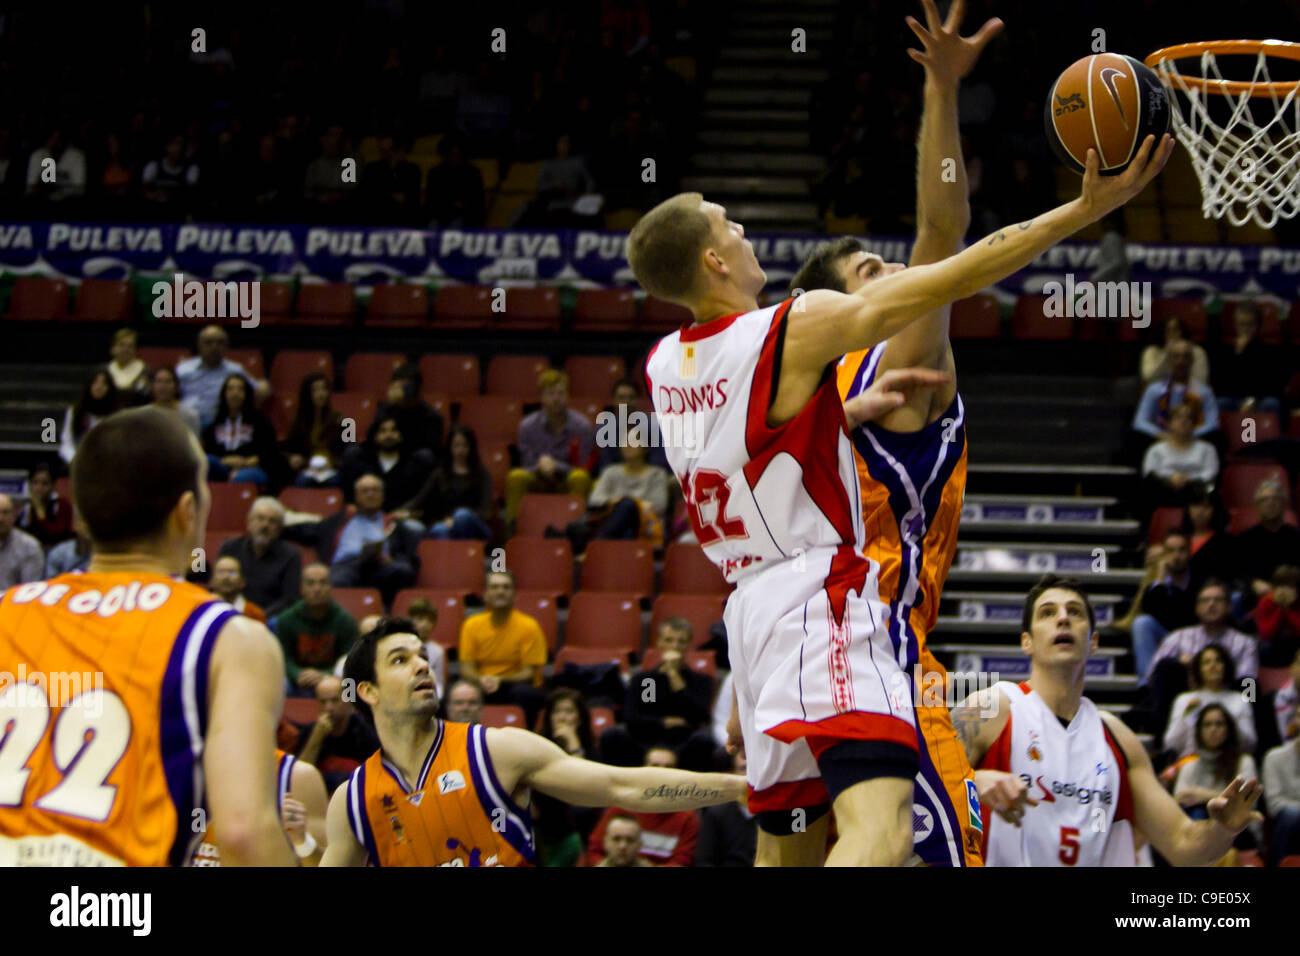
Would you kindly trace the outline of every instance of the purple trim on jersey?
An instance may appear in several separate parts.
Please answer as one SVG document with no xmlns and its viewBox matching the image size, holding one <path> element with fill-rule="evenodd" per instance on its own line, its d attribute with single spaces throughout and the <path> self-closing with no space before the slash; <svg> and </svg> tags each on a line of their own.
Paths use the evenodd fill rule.
<svg viewBox="0 0 1300 956">
<path fill-rule="evenodd" d="M 936 799 L 932 799 L 923 787 L 917 786 L 914 790 L 914 802 L 925 806 L 936 817 L 932 832 L 914 848 L 925 864 L 931 866 L 966 867 L 962 829 L 957 814 L 944 783 L 933 763 L 918 722 L 918 752 L 920 759 L 920 767 L 918 773 L 929 785 Z M 950 842 L 937 818 L 940 813 L 946 818 L 953 837 Z"/>
<path fill-rule="evenodd" d="M 281 758 L 279 764 L 277 810 L 283 810 L 284 798 L 291 792 L 291 779 L 294 766 L 298 759 L 291 754 L 286 753 Z"/>
<path fill-rule="evenodd" d="M 160 694 L 159 745 L 164 777 L 178 823 L 168 857 L 171 866 L 184 866 L 204 834 L 193 834 L 189 825 L 195 810 L 206 807 L 201 764 L 207 728 L 207 708 L 208 672 L 216 637 L 227 621 L 238 613 L 224 602 L 213 600 L 199 605 L 191 613 L 177 633 L 164 673 Z M 187 712 L 187 699 L 194 703 L 197 712 Z M 213 614 L 214 605 L 227 608 Z"/>
<path fill-rule="evenodd" d="M 365 773 L 366 765 L 364 762 L 355 772 L 353 777 L 354 783 L 358 820 L 354 822 L 354 833 L 356 829 L 356 823 L 359 822 L 363 838 L 362 842 L 366 848 L 370 865 L 378 868 L 383 866 L 375 841 L 369 815 L 369 809 L 366 802 L 365 787 Z"/>
<path fill-rule="evenodd" d="M 381 755 L 381 762 L 385 770 L 398 784 L 404 793 L 409 794 L 424 789 L 430 770 L 443 742 L 445 725 L 443 721 L 439 718 L 434 740 L 424 761 L 416 783 L 414 787 L 408 785 L 400 769 Z"/>
<path fill-rule="evenodd" d="M 846 396 L 846 400 L 857 396 L 870 387 L 874 380 L 880 357 L 887 342 L 882 342 L 873 347 L 862 357 Z"/>
<path fill-rule="evenodd" d="M 498 831 L 512 847 L 531 863 L 536 863 L 535 845 L 530 812 L 516 804 L 501 784 L 495 773 L 486 739 L 486 729 L 480 725 L 472 725 L 467 736 L 468 761 L 478 799 L 494 830 L 498 813 L 504 810 L 504 828 Z"/>
</svg>

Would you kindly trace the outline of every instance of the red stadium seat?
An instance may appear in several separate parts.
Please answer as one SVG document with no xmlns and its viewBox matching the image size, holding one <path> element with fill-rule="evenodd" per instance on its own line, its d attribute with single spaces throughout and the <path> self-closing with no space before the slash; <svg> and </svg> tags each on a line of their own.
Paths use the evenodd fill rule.
<svg viewBox="0 0 1300 956">
<path fill-rule="evenodd" d="M 689 309 L 648 296 L 642 307 L 640 327 L 649 332 L 670 332 L 694 321 Z"/>
<path fill-rule="evenodd" d="M 597 540 L 589 542 L 582 565 L 581 584 L 582 591 L 614 592 L 635 595 L 644 601 L 654 590 L 654 561 L 653 548 L 649 543 L 635 540 Z"/>
<path fill-rule="evenodd" d="M 275 430 L 277 438 L 282 442 L 287 439 L 296 418 L 298 403 L 298 392 L 289 393 L 273 393 L 270 398 L 265 408 L 266 413 Z"/>
<path fill-rule="evenodd" d="M 385 396 L 394 369 L 408 360 L 402 353 L 385 352 L 383 353 L 354 353 L 347 358 L 344 368 L 344 388 L 350 391 L 371 395 L 381 399 Z"/>
<path fill-rule="evenodd" d="M 675 594 L 663 593 L 655 599 L 652 607 L 649 636 L 651 645 L 656 641 L 660 626 L 665 619 L 679 616 L 690 622 L 692 631 L 692 646 L 697 648 L 710 639 L 710 630 L 714 624 L 722 619 L 726 601 L 726 596 L 715 594 Z"/>
<path fill-rule="evenodd" d="M 344 503 L 342 490 L 337 488 L 304 488 L 289 486 L 280 491 L 279 500 L 288 510 L 325 516 L 334 514 L 342 508 Z"/>
<path fill-rule="evenodd" d="M 374 286 L 367 310 L 365 324 L 372 327 L 387 327 L 420 328 L 427 325 L 429 308 L 427 289 L 421 284 L 394 282 Z"/>
<path fill-rule="evenodd" d="M 523 415 L 521 398 L 503 395 L 482 395 L 462 398 L 456 422 L 474 430 L 481 446 L 491 441 L 502 441 L 513 443 L 517 438 L 519 425 Z"/>
<path fill-rule="evenodd" d="M 955 301 L 952 305 L 950 316 L 950 339 L 1001 339 L 1001 322 L 999 306 L 996 298 L 986 293 L 977 295 Z"/>
<path fill-rule="evenodd" d="M 305 567 L 310 564 L 315 563 L 319 560 L 316 549 L 298 542 L 288 542 L 296 548 L 300 556 L 300 566 Z"/>
<path fill-rule="evenodd" d="M 497 440 L 487 443 L 480 442 L 480 456 L 492 479 L 493 495 L 495 502 L 504 497 L 506 477 L 511 467 L 511 461 L 508 442 Z"/>
<path fill-rule="evenodd" d="M 565 647 L 610 648 L 631 648 L 634 652 L 641 647 L 641 623 L 639 602 L 634 595 L 622 595 L 614 593 L 579 591 L 570 601 L 565 638 Z"/>
<path fill-rule="evenodd" d="M 1293 854 L 1285 857 L 1278 863 L 1278 867 L 1300 867 L 1300 854 Z"/>
<path fill-rule="evenodd" d="M 164 367 L 174 368 L 178 363 L 191 356 L 190 348 L 182 347 L 149 346 L 138 348 L 137 352 L 138 356 L 148 368 L 153 369 Z"/>
<path fill-rule="evenodd" d="M 400 590 L 394 597 L 392 614 L 396 617 L 408 617 L 411 603 L 418 598 L 428 599 L 437 611 L 437 619 L 431 636 L 434 641 L 448 651 L 454 650 L 458 644 L 461 625 L 465 616 L 465 610 L 462 597 L 458 593 L 420 588 L 413 588 Z"/>
<path fill-rule="evenodd" d="M 1289 339 L 1292 344 L 1300 344 L 1300 298 L 1292 302 L 1288 314 L 1287 325 L 1289 329 Z"/>
<path fill-rule="evenodd" d="M 484 286 L 449 285 L 438 289 L 434 302 L 433 327 L 441 328 L 483 329 L 490 325 L 495 316 L 492 310 L 492 288 Z"/>
<path fill-rule="evenodd" d="M 380 593 L 376 588 L 346 588 L 334 587 L 331 592 L 333 600 L 359 622 L 366 616 L 383 613 L 383 605 Z"/>
<path fill-rule="evenodd" d="M 517 518 L 516 534 L 520 537 L 542 538 L 548 525 L 561 530 L 569 523 L 580 519 L 586 513 L 586 503 L 579 496 L 563 494 L 525 494 L 521 500 Z"/>
<path fill-rule="evenodd" d="M 278 281 L 261 281 L 259 289 L 260 325 L 282 325 L 292 314 L 293 298 L 293 287 L 291 283 Z"/>
<path fill-rule="evenodd" d="M 633 331 L 636 323 L 636 312 L 635 297 L 630 289 L 583 289 L 578 292 L 572 326 L 574 331 L 615 332 Z"/>
<path fill-rule="evenodd" d="M 1053 317 L 1044 314 L 1044 305 L 1048 300 L 1048 296 L 1036 295 L 1021 295 L 1016 300 L 1011 319 L 1011 337 L 1018 341 L 1053 341 L 1070 339 L 1073 335 L 1074 318 L 1066 316 Z"/>
<path fill-rule="evenodd" d="M 1178 527 L 1182 522 L 1184 517 L 1184 508 L 1175 506 L 1168 506 L 1155 509 L 1150 519 L 1148 540 L 1151 544 L 1161 542 L 1167 530 Z"/>
<path fill-rule="evenodd" d="M 615 715 L 612 709 L 603 707 L 590 707 L 591 726 L 593 737 L 598 738 L 603 732 L 615 725 Z"/>
<path fill-rule="evenodd" d="M 525 711 L 517 705 L 485 705 L 482 710 L 480 722 L 484 727 L 490 728 L 513 727 L 527 729 L 525 721 Z"/>
<path fill-rule="evenodd" d="M 1269 693 L 1280 689 L 1290 681 L 1290 672 L 1288 667 L 1260 667 L 1258 675 L 1258 689 L 1260 693 Z"/>
<path fill-rule="evenodd" d="M 350 282 L 329 282 L 325 283 L 305 283 L 300 286 L 296 306 L 296 324 L 320 326 L 352 326 L 356 316 L 355 288 Z"/>
<path fill-rule="evenodd" d="M 1241 533 L 1258 524 L 1260 520 L 1256 508 L 1252 505 L 1240 507 L 1231 507 L 1227 509 L 1229 516 L 1228 532 L 1235 535 Z M 1283 523 L 1294 526 L 1298 525 L 1296 513 L 1293 509 L 1287 508 L 1284 512 Z"/>
<path fill-rule="evenodd" d="M 604 410 L 608 401 L 600 397 L 586 396 L 571 396 L 568 403 L 569 408 L 577 412 L 589 421 L 595 428 L 600 412 Z"/>
<path fill-rule="evenodd" d="M 262 379 L 266 378 L 266 373 L 263 355 L 261 349 L 242 348 L 238 349 L 232 348 L 227 351 L 227 359 L 239 363 L 249 375 L 257 379 Z"/>
<path fill-rule="evenodd" d="M 55 494 L 67 501 L 71 501 L 72 493 L 71 478 L 68 476 L 63 476 L 55 479 L 54 490 Z"/>
<path fill-rule="evenodd" d="M 525 401 L 535 401 L 539 400 L 538 375 L 550 367 L 550 361 L 541 355 L 497 355 L 490 360 L 487 369 L 486 394 L 517 397 Z"/>
<path fill-rule="evenodd" d="M 284 350 L 277 353 L 271 362 L 270 373 L 270 384 L 274 393 L 281 396 L 290 395 L 297 397 L 303 378 L 307 375 L 319 371 L 326 375 L 332 388 L 335 380 L 333 359 L 329 352 L 321 350 Z"/>
<path fill-rule="evenodd" d="M 363 439 L 374 420 L 379 404 L 373 394 L 343 391 L 334 393 L 331 398 L 332 407 L 345 419 L 351 419 L 355 422 L 356 434 L 358 441 Z"/>
<path fill-rule="evenodd" d="M 1257 319 L 1258 335 L 1262 343 L 1269 345 L 1280 345 L 1284 343 L 1284 336 L 1281 310 L 1275 303 L 1267 301 L 1254 302 Z M 1225 302 L 1220 317 L 1220 329 L 1221 341 L 1225 344 L 1231 344 L 1235 338 L 1235 318 L 1236 312 L 1241 303 L 1235 302 Z"/>
<path fill-rule="evenodd" d="M 205 567 L 208 574 L 212 571 L 219 554 L 221 546 L 225 541 L 237 536 L 245 530 L 241 528 L 240 532 L 228 531 L 206 531 L 203 546 Z"/>
<path fill-rule="evenodd" d="M 1279 416 L 1275 413 L 1255 412 L 1238 412 L 1220 411 L 1219 420 L 1220 428 L 1225 436 L 1230 454 L 1238 452 L 1252 444 L 1260 443 L 1281 437 L 1281 428 Z M 1247 442 L 1243 437 L 1248 423 L 1253 423 L 1253 442 Z"/>
<path fill-rule="evenodd" d="M 513 287 L 505 290 L 504 301 L 504 311 L 492 314 L 494 327 L 509 330 L 560 331 L 561 310 L 558 291 L 551 287 Z"/>
<path fill-rule="evenodd" d="M 68 288 L 65 280 L 33 276 L 22 276 L 15 280 L 10 298 L 8 318 L 17 320 L 48 321 L 60 320 L 66 317 L 68 306 Z"/>
<path fill-rule="evenodd" d="M 609 663 L 616 663 L 624 674 L 629 673 L 629 657 L 637 652 L 635 646 L 617 647 L 574 647 L 567 644 L 557 652 L 554 662 L 554 673 L 562 672 L 566 664 L 572 663 L 576 666 L 583 667 L 597 666 Z"/>
<path fill-rule="evenodd" d="M 571 543 L 565 538 L 515 537 L 507 541 L 505 547 L 506 567 L 513 573 L 518 589 L 549 594 L 554 597 L 567 597 L 573 593 L 573 556 Z"/>
<path fill-rule="evenodd" d="M 320 702 L 315 697 L 294 697 L 290 696 L 285 699 L 282 716 L 286 720 L 295 725 L 306 726 L 315 722 L 319 715 L 321 708 Z"/>
<path fill-rule="evenodd" d="M 731 589 L 716 566 L 712 563 L 697 544 L 674 542 L 667 547 L 664 555 L 662 593 L 729 594 Z"/>
<path fill-rule="evenodd" d="M 713 651 L 689 651 L 686 655 L 686 664 L 692 670 L 706 674 L 716 682 L 717 672 L 716 657 Z M 652 646 L 645 653 L 639 665 L 639 670 L 648 671 L 657 668 L 662 660 L 662 654 L 657 648 Z"/>
<path fill-rule="evenodd" d="M 536 619 L 546 636 L 548 652 L 553 655 L 557 649 L 559 628 L 557 603 L 554 596 L 547 592 L 517 590 L 515 597 L 515 608 L 521 612 L 529 615 Z"/>
<path fill-rule="evenodd" d="M 1203 304 L 1197 299 L 1155 298 L 1152 304 L 1155 324 L 1162 326 L 1168 318 L 1175 316 L 1180 319 L 1188 338 L 1198 343 L 1205 343 L 1208 332 L 1208 320 Z M 1157 337 L 1163 342 L 1163 333 Z"/>
<path fill-rule="evenodd" d="M 626 377 L 626 364 L 623 359 L 613 356 L 572 356 L 565 361 L 564 369 L 570 380 L 570 393 L 577 395 L 599 396 L 603 398 L 610 395 L 616 382 Z"/>
<path fill-rule="evenodd" d="M 242 534 L 246 529 L 248 512 L 257 495 L 257 486 L 249 483 L 210 482 L 210 488 L 212 501 L 207 526 L 210 531 Z"/>
<path fill-rule="evenodd" d="M 1268 478 L 1275 478 L 1281 482 L 1289 501 L 1289 483 L 1286 471 L 1281 465 L 1266 463 L 1233 463 L 1225 466 L 1221 474 L 1220 489 L 1225 506 L 1232 508 L 1253 507 L 1255 491 L 1260 482 Z"/>
<path fill-rule="evenodd" d="M 89 279 L 83 280 L 78 288 L 75 299 L 74 318 L 80 321 L 96 321 L 126 323 L 130 321 L 132 314 L 132 297 L 129 283 L 125 280 Z"/>
<path fill-rule="evenodd" d="M 420 542 L 417 549 L 420 565 L 417 582 L 420 587 L 455 592 L 465 595 L 480 595 L 484 584 L 485 564 L 484 542 L 472 540 L 449 540 L 425 539 Z"/>
<path fill-rule="evenodd" d="M 470 354 L 433 354 L 423 356 L 418 363 L 423 381 L 423 388 L 457 398 L 479 394 L 481 379 L 480 364 L 477 356 Z"/>
</svg>

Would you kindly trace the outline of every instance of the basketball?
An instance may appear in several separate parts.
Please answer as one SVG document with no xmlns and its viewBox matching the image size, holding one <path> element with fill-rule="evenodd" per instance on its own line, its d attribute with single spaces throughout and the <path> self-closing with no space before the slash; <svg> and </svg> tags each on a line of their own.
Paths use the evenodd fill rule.
<svg viewBox="0 0 1300 956">
<path fill-rule="evenodd" d="M 1050 90 L 1045 107 L 1045 124 L 1048 141 L 1061 162 L 1077 172 L 1084 173 L 1088 148 L 1097 149 L 1102 175 L 1115 175 L 1125 170 L 1147 136 L 1156 135 L 1157 141 L 1168 131 L 1170 114 L 1166 93 L 1156 74 L 1133 57 L 1102 52 L 1079 59 L 1060 74 Z"/>
</svg>

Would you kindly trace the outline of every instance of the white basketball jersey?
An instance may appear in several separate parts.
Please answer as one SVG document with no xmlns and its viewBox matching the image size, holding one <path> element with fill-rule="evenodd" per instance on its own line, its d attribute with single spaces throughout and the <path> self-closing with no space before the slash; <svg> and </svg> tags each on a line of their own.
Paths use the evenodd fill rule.
<svg viewBox="0 0 1300 956">
<path fill-rule="evenodd" d="M 1131 794 L 1124 755 L 1105 727 L 1096 706 L 1085 697 L 1067 729 L 1028 683 L 1000 682 L 995 686 L 1011 701 L 1008 722 L 978 769 L 998 769 L 1020 776 L 1038 805 L 1027 806 L 1018 828 L 985 808 L 985 866 L 1136 866 Z"/>
<path fill-rule="evenodd" d="M 705 553 L 732 583 L 783 560 L 806 558 L 812 550 L 849 548 L 860 556 L 863 538 L 858 478 L 832 365 L 819 389 L 795 418 L 773 429 L 767 425 L 767 413 L 778 381 L 785 315 L 794 300 L 785 300 L 777 305 L 721 318 L 674 332 L 658 342 L 647 359 L 646 378 L 668 462 L 683 489 L 691 524 Z"/>
</svg>

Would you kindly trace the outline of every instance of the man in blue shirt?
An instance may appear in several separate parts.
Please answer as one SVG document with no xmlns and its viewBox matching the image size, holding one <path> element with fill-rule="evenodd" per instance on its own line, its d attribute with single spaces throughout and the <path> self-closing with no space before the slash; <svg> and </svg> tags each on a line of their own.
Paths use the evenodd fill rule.
<svg viewBox="0 0 1300 956">
<path fill-rule="evenodd" d="M 1136 431 L 1155 438 L 1162 437 L 1166 433 L 1169 414 L 1181 403 L 1188 402 L 1197 412 L 1194 434 L 1198 437 L 1204 437 L 1218 429 L 1218 403 L 1209 386 L 1191 379 L 1192 351 L 1190 342 L 1182 341 L 1168 345 L 1167 352 L 1171 370 L 1169 377 L 1152 383 L 1143 394 L 1131 425 Z"/>
<path fill-rule="evenodd" d="M 229 375 L 238 374 L 245 378 L 259 403 L 269 395 L 269 385 L 264 381 L 254 379 L 239 363 L 225 358 L 229 342 L 227 334 L 219 325 L 209 325 L 199 333 L 197 343 L 198 356 L 178 362 L 175 370 L 183 398 L 183 404 L 192 407 L 198 415 L 201 427 L 206 427 L 215 419 L 222 385 Z"/>
<path fill-rule="evenodd" d="M 357 480 L 354 491 L 356 508 L 353 514 L 344 511 L 325 519 L 317 526 L 316 545 L 319 556 L 330 563 L 330 585 L 337 587 L 374 587 L 380 590 L 385 606 L 390 606 L 397 591 L 414 586 L 418 561 L 416 551 L 421 537 L 404 523 L 385 516 L 383 511 L 384 483 L 378 475 L 368 474 Z"/>
</svg>

